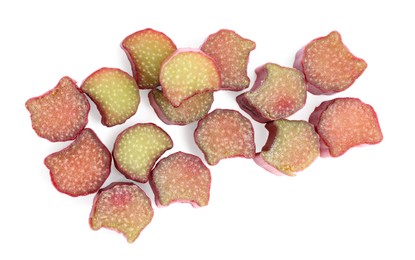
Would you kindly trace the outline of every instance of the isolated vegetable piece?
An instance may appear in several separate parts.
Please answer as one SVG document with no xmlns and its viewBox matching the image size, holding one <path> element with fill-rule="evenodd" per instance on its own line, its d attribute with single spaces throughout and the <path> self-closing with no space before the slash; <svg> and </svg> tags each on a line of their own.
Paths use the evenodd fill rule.
<svg viewBox="0 0 415 260">
<path fill-rule="evenodd" d="M 208 37 L 201 47 L 201 50 L 214 59 L 216 62 L 221 74 L 222 83 L 221 88 L 226 90 L 239 91 L 248 87 L 250 82 L 250 80 L 247 74 L 247 68 L 250 52 L 255 49 L 256 45 L 253 41 L 242 37 L 232 30 L 222 29 Z"/>
<path fill-rule="evenodd" d="M 163 94 L 175 108 L 177 107 L 187 99 L 199 93 L 219 90 L 221 85 L 219 70 L 212 58 L 211 58 L 199 50 L 195 49 L 178 49 L 162 63 L 160 75 L 160 81 L 162 88 Z"/>
<path fill-rule="evenodd" d="M 275 121 L 267 123 L 266 127 L 269 132 L 268 140 L 260 153 L 257 154 L 254 160 L 260 166 L 268 171 L 277 175 L 282 175 L 281 173 L 291 176 L 295 176 L 295 173 L 306 169 L 319 155 L 319 138 L 312 125 L 305 121 L 301 120 L 294 120 L 280 119 Z"/>
<path fill-rule="evenodd" d="M 209 111 L 214 100 L 213 93 L 211 92 L 207 92 L 198 94 L 184 101 L 180 106 L 176 107 L 172 106 L 168 100 L 164 97 L 162 91 L 155 88 L 149 92 L 149 98 L 150 104 L 160 119 L 165 123 L 171 125 L 185 125 L 197 121 L 206 115 Z"/>
<path fill-rule="evenodd" d="M 255 155 L 254 131 L 251 122 L 238 111 L 226 109 L 216 109 L 200 120 L 194 134 L 196 143 L 203 153 L 208 164 L 215 165 L 222 159 L 234 157 L 238 157 L 253 158 Z"/>
<path fill-rule="evenodd" d="M 188 202 L 194 207 L 206 206 L 209 201 L 211 181 L 211 175 L 209 170 L 204 164 L 200 158 L 191 154 L 180 152 L 178 152 L 160 160 L 152 171 L 150 180 L 151 186 L 155 195 L 155 201 L 158 206 L 167 206 L 174 202 Z"/>
<path fill-rule="evenodd" d="M 90 227 L 94 230 L 98 230 L 102 227 L 119 232 L 124 235 L 124 236 L 130 244 L 135 241 L 143 230 L 152 220 L 154 213 L 153 209 L 151 205 L 151 201 L 147 196 L 143 190 L 133 183 L 116 182 L 101 190 L 95 196 L 89 220 Z"/>
<path fill-rule="evenodd" d="M 144 183 L 148 181 L 151 170 L 155 163 L 162 154 L 173 147 L 173 142 L 169 135 L 166 132 L 156 125 L 152 123 L 138 123 L 122 131 L 117 137 L 114 145 L 113 154 L 115 165 L 118 170 L 129 179 Z"/>
<path fill-rule="evenodd" d="M 176 46 L 170 38 L 161 32 L 148 28 L 134 33 L 125 38 L 122 42 L 122 47 L 126 53 L 131 63 L 133 74 L 139 88 L 144 89 L 150 89 L 159 86 L 159 74 L 161 65 L 163 61 L 177 49 Z"/>
<path fill-rule="evenodd" d="M 38 136 L 45 138 L 52 142 L 73 140 L 84 128 L 88 121 L 88 115 L 90 108 L 88 101 L 86 97 L 77 86 L 75 81 L 69 77 L 64 77 L 58 82 L 57 86 L 40 96 L 29 99 L 25 104 L 27 109 L 31 115 L 32 126 Z"/>
<path fill-rule="evenodd" d="M 328 156 L 337 157 L 343 154 L 352 147 L 365 144 L 376 144 L 382 141 L 383 137 L 376 113 L 373 107 L 356 98 L 337 98 L 332 100 L 323 102 L 314 111 L 310 116 L 309 122 L 313 124 L 321 138 L 321 154 L 323 157 Z"/>
<path fill-rule="evenodd" d="M 81 196 L 91 194 L 97 192 L 101 187 L 110 174 L 111 164 L 111 156 L 110 152 L 91 129 L 85 128 L 77 138 L 67 147 L 60 151 L 47 156 L 44 161 L 45 165 L 49 169 L 52 182 L 58 191 L 73 196 Z"/>
<path fill-rule="evenodd" d="M 314 94 L 333 94 L 344 90 L 350 87 L 359 76 L 363 73 L 367 66 L 367 64 L 364 60 L 353 55 L 342 41 L 341 36 L 336 30 L 324 37 L 321 37 L 314 40 L 298 51 L 295 58 L 294 67 L 302 71 L 305 75 L 308 87 L 308 91 Z"/>
<path fill-rule="evenodd" d="M 101 68 L 93 73 L 85 79 L 81 86 L 81 88 L 92 100 L 96 105 L 102 117 L 102 124 L 109 127 L 123 123 L 137 112 L 138 107 L 140 100 L 139 90 L 133 78 L 128 73 L 116 68 Z"/>
<path fill-rule="evenodd" d="M 307 92 L 303 74 L 296 69 L 284 67 L 272 63 L 268 63 L 256 69 L 257 78 L 251 91 L 239 95 L 236 100 L 241 108 L 257 121 L 263 123 L 290 116 L 305 106 L 307 96 Z"/>
</svg>

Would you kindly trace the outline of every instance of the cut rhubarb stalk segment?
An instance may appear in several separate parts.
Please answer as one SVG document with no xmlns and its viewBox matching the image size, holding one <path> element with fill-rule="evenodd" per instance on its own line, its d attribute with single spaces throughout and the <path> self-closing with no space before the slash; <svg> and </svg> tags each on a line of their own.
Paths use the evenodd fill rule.
<svg viewBox="0 0 415 260">
<path fill-rule="evenodd" d="M 319 138 L 312 125 L 305 121 L 299 120 L 292 120 L 280 119 L 275 121 L 267 123 L 266 127 L 269 132 L 269 136 L 267 141 L 261 152 L 257 154 L 254 160 L 260 166 L 274 174 L 281 175 L 281 173 L 291 176 L 295 176 L 295 173 L 306 169 L 319 155 Z"/>
<path fill-rule="evenodd" d="M 160 160 L 152 171 L 150 182 L 155 195 L 155 200 L 158 206 L 167 206 L 174 202 L 188 202 L 194 207 L 208 206 L 211 182 L 211 175 L 209 169 L 207 168 L 199 157 L 189 154 L 181 152 L 178 152 Z"/>
<path fill-rule="evenodd" d="M 251 91 L 242 94 L 237 97 L 237 101 L 240 107 L 249 114 L 257 121 L 263 123 L 290 116 L 299 110 L 305 105 L 307 94 L 306 86 L 303 74 L 296 69 L 283 67 L 272 63 L 268 63 L 256 69 L 257 78 Z"/>
<path fill-rule="evenodd" d="M 117 137 L 114 146 L 113 155 L 116 168 L 129 179 L 144 183 L 148 181 L 151 170 L 155 163 L 162 154 L 173 147 L 173 142 L 169 135 L 166 132 L 156 125 L 151 123 L 139 123 L 128 128 L 121 132 Z"/>
<path fill-rule="evenodd" d="M 139 90 L 133 78 L 128 73 L 116 68 L 101 68 L 86 78 L 81 87 L 81 88 L 92 100 L 96 105 L 102 117 L 101 123 L 108 127 L 124 123 L 125 121 L 136 113 L 140 100 Z"/>
<path fill-rule="evenodd" d="M 45 138 L 53 142 L 60 141 L 66 141 L 75 139 L 78 134 L 84 129 L 88 121 L 88 115 L 90 108 L 87 98 L 77 86 L 75 81 L 68 77 L 63 77 L 59 82 L 56 87 L 50 90 L 41 96 L 32 98 L 24 104 L 31 115 L 32 126 L 38 136 Z"/>
<path fill-rule="evenodd" d="M 321 156 L 339 157 L 352 147 L 365 144 L 376 144 L 382 141 L 383 137 L 376 113 L 372 107 L 356 98 L 337 98 L 332 100 L 321 103 L 310 116 L 309 122 L 313 124 L 321 138 Z"/>
<path fill-rule="evenodd" d="M 166 59 L 161 67 L 160 78 L 163 94 L 175 108 L 177 107 L 187 99 L 199 93 L 219 90 L 221 85 L 219 70 L 212 58 L 211 58 L 199 50 L 193 49 L 179 49 Z"/>
<path fill-rule="evenodd" d="M 222 29 L 208 37 L 201 47 L 201 50 L 214 59 L 218 65 L 221 75 L 222 83 L 221 88 L 226 90 L 239 91 L 248 87 L 250 82 L 250 80 L 247 74 L 247 68 L 250 52 L 255 49 L 256 45 L 253 41 L 242 37 L 232 30 Z"/>
<path fill-rule="evenodd" d="M 215 165 L 222 159 L 234 157 L 238 157 L 253 158 L 255 155 L 254 131 L 251 123 L 248 119 L 238 112 L 234 110 L 222 109 L 216 109 L 200 120 L 194 134 L 196 143 L 203 153 L 208 164 Z"/>
<path fill-rule="evenodd" d="M 116 231 L 124 235 L 129 243 L 133 243 L 138 237 L 142 231 L 152 220 L 154 213 L 150 200 L 142 189 L 132 183 L 120 183 L 113 183 L 107 187 L 99 191 L 95 197 L 90 215 L 89 221 L 90 227 L 94 230 L 99 230 L 101 227 Z"/>
<path fill-rule="evenodd" d="M 367 64 L 364 60 L 353 55 L 346 46 L 342 42 L 341 36 L 338 32 L 334 31 L 324 37 L 321 37 L 314 40 L 297 52 L 294 64 L 294 67 L 304 72 L 308 87 L 308 91 L 314 94 L 331 94 L 342 91 L 350 87 L 359 76 L 363 73 L 367 66 Z"/>
<path fill-rule="evenodd" d="M 161 32 L 151 29 L 143 29 L 145 30 L 138 31 L 125 38 L 122 43 L 122 47 L 126 53 L 131 63 L 133 74 L 139 88 L 144 89 L 150 89 L 159 86 L 159 73 L 162 62 L 177 49 L 176 46 L 171 39 Z"/>
<path fill-rule="evenodd" d="M 214 98 L 212 92 L 207 92 L 198 94 L 184 101 L 180 106 L 176 107 L 172 106 L 168 100 L 164 97 L 162 91 L 157 89 L 154 89 L 149 92 L 149 100 L 151 105 L 158 116 L 164 123 L 171 125 L 185 125 L 199 120 L 206 115 L 209 111 L 213 102 Z"/>
<path fill-rule="evenodd" d="M 86 128 L 81 133 L 69 146 L 62 150 L 46 157 L 44 163 L 50 171 L 51 180 L 58 191 L 73 196 L 81 196 L 91 194 L 98 191 L 110 174 L 111 162 L 111 156 L 110 152 L 91 129 Z"/>
</svg>

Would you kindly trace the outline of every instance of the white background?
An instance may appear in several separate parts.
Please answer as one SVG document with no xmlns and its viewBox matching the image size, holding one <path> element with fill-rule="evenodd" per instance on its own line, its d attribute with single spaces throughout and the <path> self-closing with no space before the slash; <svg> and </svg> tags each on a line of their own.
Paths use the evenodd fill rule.
<svg viewBox="0 0 415 260">
<path fill-rule="evenodd" d="M 415 259 L 415 216 L 414 123 L 414 16 L 410 1 L 215 1 L 117 1 L 2 1 L 0 5 L 1 132 L 0 207 L 0 259 L 283 259 Z M 94 195 L 72 198 L 55 190 L 43 161 L 46 156 L 65 147 L 70 143 L 52 143 L 37 136 L 31 127 L 30 115 L 23 105 L 28 98 L 42 94 L 56 85 L 60 78 L 66 75 L 80 83 L 92 72 L 102 67 L 117 67 L 131 73 L 130 65 L 120 45 L 126 35 L 149 27 L 164 32 L 180 47 L 199 47 L 206 37 L 222 28 L 232 29 L 241 35 L 256 42 L 257 48 L 251 53 L 248 71 L 252 84 L 255 79 L 254 69 L 268 61 L 291 67 L 296 51 L 313 39 L 338 29 L 344 42 L 355 55 L 367 60 L 368 68 L 350 89 L 333 96 L 309 96 L 306 107 L 290 118 L 307 120 L 310 113 L 320 102 L 336 97 L 351 96 L 371 104 L 377 111 L 384 138 L 381 144 L 349 150 L 344 156 L 334 159 L 321 158 L 296 177 L 280 177 L 270 174 L 248 159 L 227 159 L 210 168 L 213 178 L 210 203 L 207 207 L 195 209 L 188 204 L 175 204 L 165 208 L 156 208 L 149 184 L 140 185 L 152 199 L 155 212 L 154 219 L 133 244 L 128 244 L 122 235 L 103 229 L 93 232 L 87 223 Z M 95 105 L 91 105 L 89 124 L 111 151 L 116 135 L 123 129 L 138 122 L 153 122 L 163 127 L 172 136 L 175 146 L 166 155 L 180 150 L 202 156 L 193 140 L 194 123 L 184 127 L 163 125 L 148 104 L 147 91 L 141 91 L 142 100 L 136 115 L 121 126 L 110 128 L 102 126 Z M 238 109 L 234 98 L 240 93 L 223 91 L 215 94 L 214 107 Z M 257 151 L 261 149 L 267 138 L 267 133 L 261 124 L 255 123 Z M 113 166 L 111 175 L 106 183 L 125 180 Z"/>
</svg>

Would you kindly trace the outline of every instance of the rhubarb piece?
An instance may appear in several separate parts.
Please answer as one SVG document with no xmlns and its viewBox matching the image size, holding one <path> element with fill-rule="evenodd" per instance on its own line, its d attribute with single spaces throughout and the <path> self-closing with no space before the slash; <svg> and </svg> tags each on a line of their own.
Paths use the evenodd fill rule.
<svg viewBox="0 0 415 260">
<path fill-rule="evenodd" d="M 134 33 L 125 38 L 122 42 L 122 47 L 126 53 L 131 63 L 133 74 L 139 88 L 142 89 L 150 89 L 159 86 L 159 73 L 162 62 L 177 49 L 176 46 L 170 38 L 161 32 L 148 28 Z"/>
<path fill-rule="evenodd" d="M 360 100 L 356 98 L 337 98 L 332 100 L 323 102 L 314 111 L 310 116 L 309 122 L 313 124 L 320 137 L 321 149 L 321 154 L 323 157 L 328 156 L 336 157 L 340 156 L 353 147 L 365 144 L 376 144 L 382 141 L 383 137 L 378 120 L 377 115 L 372 106 L 364 103 Z"/>
<path fill-rule="evenodd" d="M 152 171 L 150 183 L 154 193 L 156 203 L 159 207 L 168 205 L 174 202 L 188 202 L 194 207 L 206 206 L 209 202 L 209 198 L 211 182 L 211 175 L 209 170 L 198 156 L 181 152 L 178 152 L 160 160 Z"/>
<path fill-rule="evenodd" d="M 250 82 L 250 80 L 247 74 L 247 68 L 250 52 L 255 49 L 256 45 L 253 41 L 242 37 L 232 30 L 222 29 L 208 37 L 201 47 L 201 50 L 211 57 L 215 60 L 220 71 L 222 80 L 221 89 L 236 91 L 239 91 L 248 87 Z"/>
<path fill-rule="evenodd" d="M 212 92 L 207 92 L 198 94 L 186 100 L 178 107 L 174 107 L 163 95 L 161 90 L 155 88 L 149 92 L 149 98 L 150 104 L 160 119 L 165 123 L 171 125 L 185 125 L 199 120 L 206 115 L 209 111 L 214 100 Z"/>
<path fill-rule="evenodd" d="M 86 97 L 77 86 L 75 81 L 68 77 L 64 77 L 58 82 L 57 86 L 40 96 L 29 99 L 25 104 L 26 108 L 30 112 L 31 116 L 32 127 L 37 134 L 39 136 L 53 142 L 73 140 L 85 127 L 88 122 L 88 115 L 90 108 L 89 102 Z"/>
<path fill-rule="evenodd" d="M 77 138 L 67 147 L 62 150 L 47 156 L 44 161 L 45 165 L 50 171 L 50 176 L 53 184 L 57 190 L 68 195 L 76 197 L 91 194 L 98 191 L 110 174 L 111 162 L 111 156 L 110 152 L 91 129 L 85 128 Z"/>
<path fill-rule="evenodd" d="M 292 120 L 280 119 L 275 121 L 267 123 L 266 127 L 269 132 L 268 139 L 261 152 L 257 154 L 254 160 L 260 166 L 268 171 L 277 175 L 282 175 L 281 173 L 291 176 L 295 176 L 295 173 L 306 169 L 319 155 L 319 138 L 312 125 L 305 121 L 301 120 Z"/>
<path fill-rule="evenodd" d="M 119 182 L 117 183 L 113 183 L 107 187 L 99 191 L 94 198 L 93 204 L 89 219 L 89 223 L 92 230 L 98 230 L 102 227 L 119 232 L 126 238 L 129 243 L 133 243 L 138 237 L 143 230 L 152 220 L 154 213 L 150 200 L 142 189 L 132 183 L 127 183 Z"/>
<path fill-rule="evenodd" d="M 208 164 L 212 165 L 216 165 L 220 160 L 228 158 L 237 157 L 253 158 L 255 155 L 254 131 L 251 122 L 238 111 L 226 109 L 216 109 L 200 120 L 194 134 L 196 143 L 203 153 Z"/>
<path fill-rule="evenodd" d="M 293 114 L 299 110 L 305 105 L 307 94 L 306 86 L 303 74 L 296 69 L 283 67 L 272 63 L 268 63 L 256 69 L 257 78 L 251 91 L 239 95 L 236 100 L 241 108 L 250 115 L 255 120 L 259 122 L 264 123 L 282 118 L 285 118 Z"/>
<path fill-rule="evenodd" d="M 336 30 L 326 36 L 315 39 L 298 51 L 295 58 L 294 67 L 304 72 L 309 92 L 315 94 L 333 94 L 344 90 L 350 87 L 357 78 L 363 73 L 367 66 L 367 64 L 364 60 L 353 55 L 343 43 L 340 35 Z"/>
<path fill-rule="evenodd" d="M 175 108 L 177 107 L 187 99 L 199 93 L 219 90 L 221 83 L 219 71 L 213 59 L 208 56 L 199 50 L 193 49 L 178 49 L 169 57 L 162 64 L 160 75 L 160 81 L 162 88 L 163 94 Z"/>
<path fill-rule="evenodd" d="M 113 155 L 116 168 L 129 179 L 144 183 L 148 181 L 151 170 L 155 163 L 162 154 L 173 147 L 173 142 L 169 135 L 166 132 L 156 125 L 151 123 L 138 123 L 126 129 L 119 134 L 116 139 L 113 150 Z"/>
<path fill-rule="evenodd" d="M 96 105 L 102 117 L 102 124 L 109 127 L 123 123 L 136 113 L 140 100 L 139 90 L 133 78 L 128 73 L 116 68 L 101 68 L 86 78 L 81 87 L 81 88 L 92 100 Z"/>
</svg>

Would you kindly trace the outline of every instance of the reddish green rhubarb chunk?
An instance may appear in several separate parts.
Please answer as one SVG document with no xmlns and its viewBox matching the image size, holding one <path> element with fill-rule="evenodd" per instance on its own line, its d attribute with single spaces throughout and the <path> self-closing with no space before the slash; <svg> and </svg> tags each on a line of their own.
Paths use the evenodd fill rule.
<svg viewBox="0 0 415 260">
<path fill-rule="evenodd" d="M 364 71 L 367 67 L 367 63 L 362 59 L 357 57 L 352 54 L 342 41 L 341 36 L 336 30 L 326 36 L 315 39 L 297 52 L 294 64 L 294 67 L 302 71 L 305 75 L 308 86 L 308 91 L 314 94 L 333 94 L 344 90 L 350 87 L 354 82 Z"/>
<path fill-rule="evenodd" d="M 173 142 L 169 135 L 166 132 L 156 125 L 151 123 L 138 123 L 124 130 L 117 137 L 114 146 L 113 155 L 116 168 L 129 179 L 144 183 L 148 181 L 151 170 L 155 163 L 162 154 L 173 147 Z"/>
<path fill-rule="evenodd" d="M 312 125 L 305 121 L 299 120 L 292 120 L 280 119 L 275 121 L 267 123 L 266 127 L 269 132 L 269 136 L 267 142 L 260 153 L 257 154 L 254 160 L 260 166 L 274 174 L 281 175 L 281 173 L 291 176 L 295 176 L 295 173 L 306 169 L 319 155 L 319 137 Z"/>
<path fill-rule="evenodd" d="M 110 174 L 111 162 L 111 156 L 110 152 L 91 129 L 86 128 L 81 133 L 69 146 L 62 150 L 46 157 L 44 163 L 50 171 L 51 180 L 58 191 L 73 196 L 81 196 L 91 194 L 98 191 Z"/>
<path fill-rule="evenodd" d="M 123 123 L 137 112 L 138 107 L 140 100 L 139 90 L 133 78 L 128 73 L 116 68 L 101 68 L 90 75 L 82 84 L 81 88 L 92 100 L 96 105 L 102 117 L 102 124 L 109 127 Z"/>
<path fill-rule="evenodd" d="M 178 152 L 160 160 L 152 171 L 151 180 L 151 185 L 155 195 L 155 200 L 158 206 L 167 206 L 174 202 L 189 202 L 195 207 L 199 206 L 199 207 L 208 205 L 210 193 L 211 179 L 211 175 L 209 169 L 207 168 L 199 157 L 189 154 L 181 152 Z"/>
<path fill-rule="evenodd" d="M 256 45 L 253 41 L 242 37 L 232 30 L 222 29 L 208 37 L 201 47 L 201 50 L 214 59 L 218 66 L 221 74 L 222 84 L 220 88 L 235 91 L 239 91 L 248 87 L 250 82 L 250 80 L 247 74 L 247 68 L 250 52 L 255 49 Z"/>
<path fill-rule="evenodd" d="M 84 129 L 88 121 L 88 115 L 90 108 L 87 98 L 77 86 L 75 81 L 68 77 L 63 77 L 55 87 L 39 97 L 35 97 L 28 100 L 25 105 L 31 116 L 32 126 L 35 131 L 40 137 L 45 138 L 53 142 L 60 141 L 66 141 L 75 139 L 78 134 Z"/>
<path fill-rule="evenodd" d="M 133 74 L 139 88 L 144 89 L 150 89 L 159 86 L 159 74 L 161 65 L 163 61 L 177 49 L 176 46 L 171 39 L 161 32 L 151 29 L 143 29 L 145 30 L 138 31 L 125 38 L 122 43 L 122 47 L 125 51 L 131 63 Z"/>
<path fill-rule="evenodd" d="M 326 156 L 339 157 L 352 147 L 365 144 L 376 144 L 382 141 L 383 137 L 376 113 L 372 106 L 364 103 L 360 100 L 356 98 L 337 98 L 332 100 L 324 102 L 314 110 L 314 112 L 310 115 L 309 122 L 313 124 L 321 138 L 321 152 L 322 156 Z"/>
<path fill-rule="evenodd" d="M 186 100 L 178 107 L 174 107 L 164 96 L 161 90 L 157 89 L 154 89 L 149 92 L 149 100 L 151 105 L 158 116 L 164 123 L 168 124 L 181 125 L 185 125 L 199 120 L 206 115 L 209 111 L 213 102 L 214 98 L 212 92 L 207 92 L 198 94 Z"/>
<path fill-rule="evenodd" d="M 211 58 L 199 50 L 193 49 L 179 49 L 166 59 L 161 67 L 160 78 L 163 94 L 175 108 L 177 107 L 187 99 L 199 93 L 219 90 L 221 83 L 220 76 L 218 68 L 212 58 Z"/>
<path fill-rule="evenodd" d="M 215 165 L 222 159 L 234 157 L 238 157 L 253 158 L 255 155 L 254 131 L 251 122 L 245 117 L 237 111 L 225 109 L 216 109 L 200 120 L 194 134 L 196 143 L 203 153 L 208 164 Z"/>
<path fill-rule="evenodd" d="M 129 243 L 133 243 L 144 229 L 152 220 L 154 213 L 150 200 L 142 189 L 132 183 L 119 183 L 113 183 L 107 187 L 99 191 L 95 197 L 90 215 L 89 221 L 90 227 L 94 230 L 98 230 L 102 227 L 122 233 Z"/>
<path fill-rule="evenodd" d="M 249 114 L 257 121 L 263 123 L 290 116 L 299 110 L 305 105 L 307 94 L 306 86 L 303 74 L 296 69 L 284 67 L 272 63 L 268 63 L 256 69 L 257 79 L 251 91 L 242 94 L 237 97 L 237 101 L 240 107 Z"/>
</svg>

